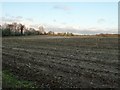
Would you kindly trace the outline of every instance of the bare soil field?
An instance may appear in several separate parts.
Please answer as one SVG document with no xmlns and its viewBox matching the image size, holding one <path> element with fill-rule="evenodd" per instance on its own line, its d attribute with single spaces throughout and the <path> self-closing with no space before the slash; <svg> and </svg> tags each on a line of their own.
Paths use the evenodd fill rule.
<svg viewBox="0 0 120 90">
<path fill-rule="evenodd" d="M 22 79 L 34 82 L 34 84 L 41 88 L 47 88 L 45 87 L 56 88 L 115 88 L 119 87 L 119 77 L 120 79 L 119 72 L 120 68 L 117 67 L 119 67 L 118 56 L 119 56 L 118 51 L 118 38 L 108 37 L 83 37 L 85 38 L 79 37 L 75 37 L 49 36 L 22 36 L 20 37 L 3 37 L 2 40 L 2 58 L 3 70 L 8 70 L 10 71 L 20 79 Z M 4 88 L 4 84 L 3 82 L 3 86 Z"/>
</svg>

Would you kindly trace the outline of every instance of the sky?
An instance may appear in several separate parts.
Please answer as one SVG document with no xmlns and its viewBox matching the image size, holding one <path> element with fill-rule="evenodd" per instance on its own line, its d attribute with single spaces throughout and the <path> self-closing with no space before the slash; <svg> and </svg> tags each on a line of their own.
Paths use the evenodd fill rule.
<svg viewBox="0 0 120 90">
<path fill-rule="evenodd" d="M 37 27 L 43 25 L 45 29 L 46 27 L 46 31 L 50 31 L 49 30 L 56 32 L 70 32 L 80 34 L 87 34 L 106 33 L 118 33 L 118 3 L 116 2 L 3 2 L 2 5 L 2 22 L 5 23 L 5 22 L 8 23 L 16 22 L 24 24 L 28 27 L 39 28 Z"/>
</svg>

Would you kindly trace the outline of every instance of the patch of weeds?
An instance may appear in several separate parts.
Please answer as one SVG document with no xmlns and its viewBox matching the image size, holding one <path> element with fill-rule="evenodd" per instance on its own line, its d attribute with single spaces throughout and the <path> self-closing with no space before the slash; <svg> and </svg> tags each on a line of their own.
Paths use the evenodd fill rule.
<svg viewBox="0 0 120 90">
<path fill-rule="evenodd" d="M 23 80 L 19 80 L 14 76 L 16 75 L 13 75 L 10 71 L 6 70 L 3 70 L 2 73 L 2 84 L 3 88 L 36 88 L 34 84 L 32 82 Z"/>
</svg>

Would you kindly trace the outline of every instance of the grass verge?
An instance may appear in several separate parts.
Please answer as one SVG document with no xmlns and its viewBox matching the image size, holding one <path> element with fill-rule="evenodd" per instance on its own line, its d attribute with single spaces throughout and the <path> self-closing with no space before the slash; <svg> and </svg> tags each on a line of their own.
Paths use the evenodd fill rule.
<svg viewBox="0 0 120 90">
<path fill-rule="evenodd" d="M 35 87 L 34 83 L 33 83 L 29 81 L 21 80 L 17 79 L 15 75 L 13 75 L 10 71 L 6 70 L 3 70 L 2 73 L 2 87 L 5 88 L 35 88 Z"/>
</svg>

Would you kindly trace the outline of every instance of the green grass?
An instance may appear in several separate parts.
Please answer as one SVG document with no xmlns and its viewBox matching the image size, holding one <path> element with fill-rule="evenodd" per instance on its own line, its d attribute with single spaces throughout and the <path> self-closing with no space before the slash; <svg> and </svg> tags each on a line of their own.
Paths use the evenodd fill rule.
<svg viewBox="0 0 120 90">
<path fill-rule="evenodd" d="M 2 82 L 3 88 L 35 88 L 35 86 L 32 82 L 23 80 L 18 80 L 12 73 L 7 70 L 4 70 L 2 73 Z"/>
</svg>

